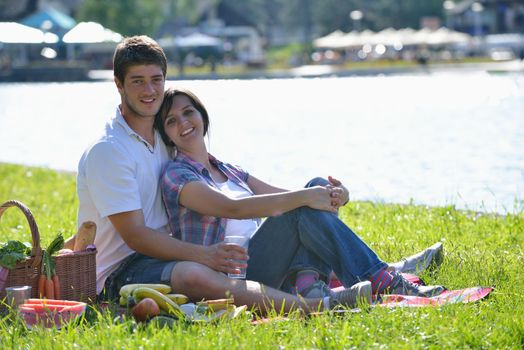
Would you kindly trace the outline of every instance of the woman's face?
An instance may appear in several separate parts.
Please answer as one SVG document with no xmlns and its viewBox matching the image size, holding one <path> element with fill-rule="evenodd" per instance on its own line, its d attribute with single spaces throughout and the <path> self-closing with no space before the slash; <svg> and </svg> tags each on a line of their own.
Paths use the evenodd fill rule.
<svg viewBox="0 0 524 350">
<path fill-rule="evenodd" d="M 175 95 L 172 106 L 164 120 L 164 129 L 169 138 L 173 141 L 179 150 L 185 150 L 197 141 L 199 142 L 203 142 L 204 129 L 203 120 L 200 112 L 196 109 L 187 96 L 183 95 Z"/>
</svg>

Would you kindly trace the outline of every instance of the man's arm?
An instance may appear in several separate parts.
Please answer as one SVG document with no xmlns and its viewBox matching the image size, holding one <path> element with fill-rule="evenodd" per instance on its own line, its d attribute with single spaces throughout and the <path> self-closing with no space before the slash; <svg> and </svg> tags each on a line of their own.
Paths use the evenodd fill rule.
<svg viewBox="0 0 524 350">
<path fill-rule="evenodd" d="M 182 241 L 172 237 L 165 233 L 146 227 L 142 210 L 135 210 L 121 213 L 108 216 L 111 222 L 128 246 L 132 249 L 142 254 L 164 260 L 192 261 L 200 263 L 209 267 L 215 270 L 227 273 L 234 273 L 236 268 L 245 266 L 231 261 L 231 259 L 247 261 L 248 257 L 245 250 L 239 246 L 220 243 L 209 246 L 198 245 Z"/>
</svg>

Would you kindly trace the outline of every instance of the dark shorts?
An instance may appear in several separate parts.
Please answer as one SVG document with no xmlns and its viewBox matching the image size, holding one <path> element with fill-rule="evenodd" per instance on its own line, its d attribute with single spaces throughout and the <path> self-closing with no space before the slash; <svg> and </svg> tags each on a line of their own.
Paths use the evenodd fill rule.
<svg viewBox="0 0 524 350">
<path fill-rule="evenodd" d="M 99 299 L 104 300 L 118 300 L 120 288 L 124 285 L 134 283 L 161 283 L 170 285 L 172 271 L 177 261 L 165 261 L 143 255 L 138 253 L 135 253 L 123 260 L 119 267 L 107 278 L 104 286 L 104 290 L 100 293 Z"/>
</svg>

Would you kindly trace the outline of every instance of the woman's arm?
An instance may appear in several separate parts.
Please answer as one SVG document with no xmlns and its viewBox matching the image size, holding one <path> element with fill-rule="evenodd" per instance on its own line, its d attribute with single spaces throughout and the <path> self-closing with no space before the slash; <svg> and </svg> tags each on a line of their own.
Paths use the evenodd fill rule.
<svg viewBox="0 0 524 350">
<path fill-rule="evenodd" d="M 287 192 L 290 190 L 279 188 L 278 188 L 260 180 L 251 175 L 249 175 L 247 182 L 248 185 L 255 195 L 267 194 L 278 193 Z"/>
<path fill-rule="evenodd" d="M 180 193 L 180 204 L 203 215 L 227 218 L 241 219 L 259 217 L 275 216 L 302 206 L 308 206 L 313 208 L 332 212 L 336 212 L 336 208 L 332 205 L 331 188 L 318 186 L 291 191 L 277 193 L 261 194 L 243 198 L 231 198 L 202 181 L 193 181 L 184 185 Z"/>
<path fill-rule="evenodd" d="M 328 180 L 330 185 L 326 186 L 331 189 L 332 205 L 338 208 L 346 204 L 349 200 L 349 192 L 345 186 L 338 180 L 330 176 L 329 175 Z M 266 194 L 287 192 L 288 190 L 275 187 L 251 175 L 250 175 L 247 182 L 248 185 L 254 194 Z"/>
</svg>

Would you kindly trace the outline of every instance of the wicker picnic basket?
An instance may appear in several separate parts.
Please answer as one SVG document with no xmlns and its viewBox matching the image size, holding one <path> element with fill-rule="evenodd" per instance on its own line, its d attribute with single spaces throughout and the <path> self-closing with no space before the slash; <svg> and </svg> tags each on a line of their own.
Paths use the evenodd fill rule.
<svg viewBox="0 0 524 350">
<path fill-rule="evenodd" d="M 54 256 L 56 273 L 60 279 L 61 291 L 61 299 L 89 302 L 94 302 L 96 299 L 96 250 L 87 250 L 83 251 L 77 251 L 69 254 Z M 30 210 L 22 203 L 18 201 L 12 200 L 3 203 L 0 209 L 0 218 L 7 208 L 14 207 L 18 207 L 24 214 L 28 222 L 31 231 L 32 239 L 32 249 L 29 258 L 16 264 L 15 268 L 10 270 L 4 287 L 21 286 L 27 285 L 32 287 L 32 297 L 38 297 L 38 279 L 41 269 L 43 253 L 40 243 L 40 236 L 37 224 Z M 5 297 L 5 290 L 0 290 L 0 300 Z"/>
</svg>

